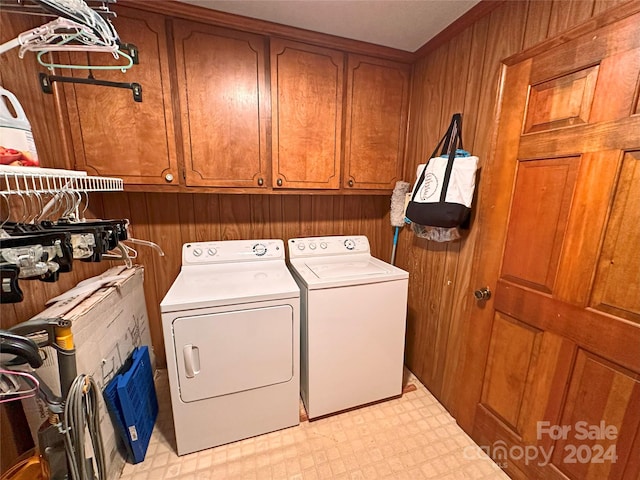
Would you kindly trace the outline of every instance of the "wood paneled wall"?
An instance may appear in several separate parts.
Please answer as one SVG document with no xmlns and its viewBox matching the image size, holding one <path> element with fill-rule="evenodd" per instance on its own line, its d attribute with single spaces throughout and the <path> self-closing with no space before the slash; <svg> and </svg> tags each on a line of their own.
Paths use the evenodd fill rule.
<svg viewBox="0 0 640 480">
<path fill-rule="evenodd" d="M 239 195 L 140 193 L 104 193 L 91 199 L 100 202 L 105 218 L 130 218 L 133 235 L 137 238 L 152 240 L 160 245 L 166 254 L 162 258 L 150 248 L 140 247 L 138 262 L 145 266 L 145 292 L 153 342 L 159 365 L 165 365 L 165 356 L 160 315 L 158 305 L 172 284 L 180 269 L 182 245 L 187 242 L 200 241 L 271 238 L 287 239 L 302 236 L 363 234 L 369 237 L 374 255 L 389 259 L 392 240 L 392 230 L 389 220 L 389 198 L 381 196 Z"/>
<path fill-rule="evenodd" d="M 501 60 L 557 35 L 625 1 L 579 0 L 532 1 L 508 1 L 416 63 L 414 71 L 407 153 L 405 164 L 405 180 L 414 181 L 416 166 L 427 159 L 446 128 L 453 113 L 463 112 L 463 138 L 465 148 L 480 157 L 482 167 L 490 152 L 496 124 Z M 407 365 L 456 417 L 456 382 L 463 342 L 473 342 L 472 338 L 464 338 L 464 328 L 473 306 L 473 290 L 482 286 L 469 284 L 474 254 L 483 255 L 474 249 L 477 237 L 482 231 L 482 225 L 472 221 L 471 229 L 462 241 L 448 244 L 440 244 L 419 239 L 407 229 L 401 233 L 397 265 L 410 271 L 410 281 L 406 359 Z M 483 173 L 480 169 L 479 189 L 484 188 Z"/>
</svg>

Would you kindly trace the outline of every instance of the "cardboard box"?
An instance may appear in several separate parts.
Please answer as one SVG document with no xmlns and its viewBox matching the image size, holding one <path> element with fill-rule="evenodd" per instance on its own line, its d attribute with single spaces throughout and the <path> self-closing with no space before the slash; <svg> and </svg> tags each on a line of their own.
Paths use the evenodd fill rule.
<svg viewBox="0 0 640 480">
<path fill-rule="evenodd" d="M 71 321 L 76 351 L 77 374 L 90 374 L 101 389 L 108 383 L 136 347 L 142 345 L 149 346 L 152 365 L 156 363 L 152 348 L 143 288 L 144 269 L 140 265 L 130 269 L 115 267 L 101 275 L 80 283 L 80 288 L 64 299 L 55 303 L 36 317 L 63 318 Z M 109 480 L 119 478 L 125 462 L 123 445 L 113 426 L 101 393 L 99 413 Z M 37 446 L 37 430 L 47 418 L 45 403 L 35 399 L 26 399 L 23 404 L 32 434 Z M 46 346 L 47 356 L 45 365 L 37 370 L 38 375 L 57 394 L 61 394 L 55 350 Z M 85 286 L 92 283 L 97 286 L 106 281 L 108 285 L 94 290 Z"/>
</svg>

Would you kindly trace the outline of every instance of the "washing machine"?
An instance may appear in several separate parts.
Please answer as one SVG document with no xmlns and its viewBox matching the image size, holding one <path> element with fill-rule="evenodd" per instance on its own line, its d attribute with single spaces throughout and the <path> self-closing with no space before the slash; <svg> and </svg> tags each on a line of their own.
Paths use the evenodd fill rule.
<svg viewBox="0 0 640 480">
<path fill-rule="evenodd" d="M 316 418 L 366 404 L 401 395 L 402 389 L 408 282 L 408 273 L 371 255 L 367 236 L 330 236 L 289 239 L 288 244 L 290 268 L 301 290 L 301 393 L 309 418 Z"/>
<path fill-rule="evenodd" d="M 286 266 L 283 240 L 190 242 L 182 246 L 182 270 L 160 304 L 178 456 L 299 424 L 299 289 Z"/>
</svg>

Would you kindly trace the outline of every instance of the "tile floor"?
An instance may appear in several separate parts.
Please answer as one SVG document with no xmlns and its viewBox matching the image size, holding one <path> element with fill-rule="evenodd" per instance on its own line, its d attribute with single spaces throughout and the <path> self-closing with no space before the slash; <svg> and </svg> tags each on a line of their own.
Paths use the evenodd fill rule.
<svg viewBox="0 0 640 480">
<path fill-rule="evenodd" d="M 379 478 L 416 480 L 421 479 L 455 480 L 460 479 L 509 479 L 488 457 L 475 448 L 474 442 L 456 425 L 455 421 L 422 384 L 407 370 L 404 383 L 413 383 L 418 390 L 406 393 L 403 397 L 312 422 L 303 422 L 298 426 L 180 457 L 176 453 L 166 370 L 157 372 L 156 386 L 159 402 L 159 415 L 144 462 L 136 465 L 126 464 L 121 480 L 150 480 L 173 479 L 187 480 L 222 479 L 333 479 L 366 480 Z"/>
</svg>

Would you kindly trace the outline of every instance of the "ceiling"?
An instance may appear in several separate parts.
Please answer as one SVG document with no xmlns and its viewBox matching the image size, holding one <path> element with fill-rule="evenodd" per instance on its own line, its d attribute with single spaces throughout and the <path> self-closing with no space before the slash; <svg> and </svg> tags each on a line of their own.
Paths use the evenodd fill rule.
<svg viewBox="0 0 640 480">
<path fill-rule="evenodd" d="M 407 51 L 414 52 L 481 0 L 267 0 L 179 0 L 187 3 L 244 16 L 362 41 Z"/>
</svg>

